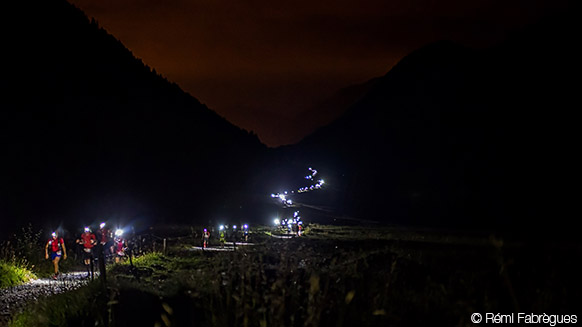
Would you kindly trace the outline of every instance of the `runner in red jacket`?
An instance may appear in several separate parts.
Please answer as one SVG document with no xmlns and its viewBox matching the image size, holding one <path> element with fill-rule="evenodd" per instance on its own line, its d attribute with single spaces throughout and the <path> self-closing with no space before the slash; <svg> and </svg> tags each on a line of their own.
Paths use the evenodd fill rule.
<svg viewBox="0 0 582 327">
<path fill-rule="evenodd" d="M 96 236 L 92 233 L 90 227 L 85 227 L 84 232 L 81 236 L 81 238 L 76 241 L 79 244 L 83 245 L 83 255 L 84 263 L 86 267 L 87 271 L 87 276 L 90 276 L 91 272 L 90 264 L 93 259 L 93 249 L 97 242 Z"/>
<path fill-rule="evenodd" d="M 50 250 L 50 258 L 52 261 L 54 266 L 54 270 L 55 274 L 53 275 L 53 279 L 57 278 L 59 274 L 59 263 L 61 256 L 65 261 L 67 258 L 67 256 L 65 244 L 63 238 L 58 237 L 57 231 L 53 232 L 51 237 L 46 244 L 45 249 L 45 258 L 49 260 L 49 248 Z"/>
</svg>

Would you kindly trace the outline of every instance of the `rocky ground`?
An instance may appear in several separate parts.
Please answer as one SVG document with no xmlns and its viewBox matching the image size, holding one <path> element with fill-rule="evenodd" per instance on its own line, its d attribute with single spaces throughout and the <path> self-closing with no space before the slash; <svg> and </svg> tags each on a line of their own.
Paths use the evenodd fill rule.
<svg viewBox="0 0 582 327">
<path fill-rule="evenodd" d="M 58 279 L 54 280 L 50 278 L 37 279 L 25 284 L 10 288 L 0 289 L 0 326 L 5 326 L 11 317 L 20 310 L 27 304 L 35 302 L 44 297 L 69 291 L 76 289 L 86 284 L 88 280 L 86 272 L 73 272 L 60 275 Z"/>
</svg>

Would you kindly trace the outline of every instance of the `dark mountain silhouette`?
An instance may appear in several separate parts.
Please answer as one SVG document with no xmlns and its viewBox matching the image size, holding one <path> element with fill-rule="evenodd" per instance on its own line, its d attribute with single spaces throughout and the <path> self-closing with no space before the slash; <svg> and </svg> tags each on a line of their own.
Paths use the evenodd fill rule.
<svg viewBox="0 0 582 327">
<path fill-rule="evenodd" d="M 80 10 L 63 0 L 17 1 L 4 8 L 9 16 L 3 39 L 3 52 L 9 57 L 4 63 L 2 81 L 4 95 L 0 101 L 4 112 L 0 115 L 2 147 L 0 213 L 4 219 L 14 222 L 21 218 L 28 220 L 65 221 L 73 219 L 87 224 L 102 219 L 147 219 L 193 221 L 208 221 L 213 215 L 239 207 L 243 199 L 253 163 L 265 149 L 256 136 L 233 125 L 145 65 L 117 40 L 84 15 Z"/>
<path fill-rule="evenodd" d="M 473 51 L 448 42 L 439 42 L 412 53 L 371 86 L 334 102 L 332 108 L 356 101 L 343 116 L 294 145 L 268 151 L 254 135 L 237 128 L 135 58 L 120 42 L 64 0 L 35 0 L 8 3 L 2 39 L 5 58 L 2 77 L 1 150 L 0 214 L 6 227 L 30 221 L 44 221 L 53 229 L 55 221 L 89 223 L 104 219 L 127 221 L 200 221 L 223 218 L 265 218 L 269 193 L 290 187 L 310 164 L 319 169 L 326 180 L 326 192 L 313 192 L 299 200 L 316 206 L 311 217 L 346 217 L 407 225 L 521 230 L 539 230 L 554 226 L 568 227 L 575 209 L 576 125 L 573 116 L 578 106 L 577 94 L 580 51 L 574 46 L 579 23 L 572 17 L 560 17 L 524 31 L 496 49 Z"/>
<path fill-rule="evenodd" d="M 476 51 L 443 41 L 422 48 L 408 55 L 374 85 L 373 89 L 335 122 L 318 130 L 296 145 L 279 149 L 282 162 L 293 162 L 297 167 L 312 164 L 327 172 L 328 189 L 309 201 L 318 202 L 332 214 L 406 225 L 473 228 L 520 232 L 546 230 L 552 226 L 567 230 L 576 201 L 573 195 L 576 145 L 574 114 L 579 104 L 577 93 L 580 52 L 574 44 L 578 21 L 571 16 L 550 19 L 517 34 L 504 44 L 490 50 Z"/>
<path fill-rule="evenodd" d="M 291 124 L 297 132 L 298 135 L 307 135 L 337 119 L 347 111 L 352 105 L 363 97 L 373 86 L 377 82 L 378 78 L 374 78 L 363 83 L 352 85 L 342 88 L 330 96 L 317 103 L 317 104 L 303 111 L 296 115 Z"/>
</svg>

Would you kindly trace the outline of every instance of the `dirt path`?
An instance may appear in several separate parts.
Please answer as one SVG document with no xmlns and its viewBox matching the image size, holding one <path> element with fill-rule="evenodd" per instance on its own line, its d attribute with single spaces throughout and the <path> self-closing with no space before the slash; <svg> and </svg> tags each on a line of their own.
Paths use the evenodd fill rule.
<svg viewBox="0 0 582 327">
<path fill-rule="evenodd" d="M 236 247 L 247 246 L 253 246 L 256 244 L 252 243 L 238 242 L 237 241 L 236 246 L 231 242 L 225 242 L 225 246 L 224 247 L 216 246 L 210 246 L 205 248 L 198 246 L 193 246 L 189 249 L 193 251 L 199 251 L 197 250 L 204 251 L 235 251 Z"/>
<path fill-rule="evenodd" d="M 86 278 L 86 272 L 72 272 L 70 273 L 62 274 L 56 281 L 51 278 L 36 279 L 25 284 L 0 290 L 0 326 L 6 326 L 13 315 L 23 309 L 25 305 L 35 302 L 44 297 L 56 294 L 67 292 L 78 288 L 86 284 L 90 280 Z"/>
</svg>

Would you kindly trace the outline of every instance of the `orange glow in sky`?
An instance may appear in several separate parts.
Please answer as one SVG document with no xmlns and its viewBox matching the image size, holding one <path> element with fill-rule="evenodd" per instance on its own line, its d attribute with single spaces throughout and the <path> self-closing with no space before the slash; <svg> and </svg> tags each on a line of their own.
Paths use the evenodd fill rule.
<svg viewBox="0 0 582 327">
<path fill-rule="evenodd" d="M 270 146 L 295 143 L 316 126 L 308 126 L 309 110 L 341 88 L 383 75 L 406 54 L 428 43 L 443 39 L 451 40 L 473 47 L 489 46 L 506 38 L 508 34 L 566 5 L 567 1 L 510 1 L 502 0 L 440 1 L 374 0 L 352 1 L 343 0 L 299 1 L 154 0 L 70 0 L 118 39 L 145 63 L 236 125 L 257 133 L 262 142 Z M 308 125 L 298 127 L 296 122 L 302 120 Z"/>
</svg>

